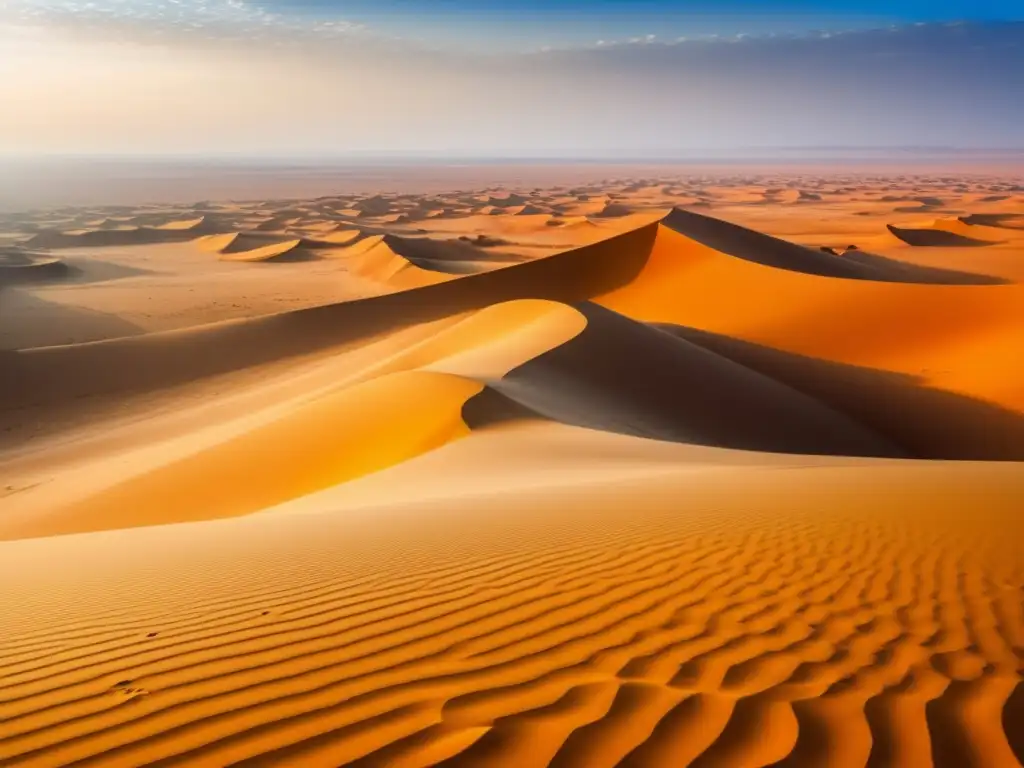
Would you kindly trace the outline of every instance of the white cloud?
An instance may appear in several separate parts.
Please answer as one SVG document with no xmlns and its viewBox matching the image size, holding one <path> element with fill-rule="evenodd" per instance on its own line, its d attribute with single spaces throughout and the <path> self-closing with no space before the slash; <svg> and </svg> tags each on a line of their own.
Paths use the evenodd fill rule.
<svg viewBox="0 0 1024 768">
<path fill-rule="evenodd" d="M 221 39 L 267 38 L 273 36 L 280 40 L 313 37 L 333 38 L 363 33 L 366 27 L 344 19 L 325 19 L 311 23 L 303 18 L 273 13 L 245 0 L 8 0 L 0 9 L 0 23 L 19 25 L 35 25 L 85 34 L 108 32 L 117 34 L 128 31 L 142 39 L 147 36 L 160 37 L 168 34 L 205 36 Z"/>
</svg>

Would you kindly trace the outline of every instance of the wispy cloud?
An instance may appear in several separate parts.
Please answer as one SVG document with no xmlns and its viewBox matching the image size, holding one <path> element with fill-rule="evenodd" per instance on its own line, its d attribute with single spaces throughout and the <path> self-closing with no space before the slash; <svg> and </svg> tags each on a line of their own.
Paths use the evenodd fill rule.
<svg viewBox="0 0 1024 768">
<path fill-rule="evenodd" d="M 327 39 L 366 33 L 366 26 L 342 19 L 319 20 L 314 23 L 300 17 L 269 11 L 262 6 L 243 0 L 9 0 L 0 10 L 0 20 L 11 24 L 40 26 L 94 34 L 98 32 L 131 33 L 141 39 L 170 35 L 225 39 L 263 39 L 282 41 L 311 37 Z"/>
</svg>

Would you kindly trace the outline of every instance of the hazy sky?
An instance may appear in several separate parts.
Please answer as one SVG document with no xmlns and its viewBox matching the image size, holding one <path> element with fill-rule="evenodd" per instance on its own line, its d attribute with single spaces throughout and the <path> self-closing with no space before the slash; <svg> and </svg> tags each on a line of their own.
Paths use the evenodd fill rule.
<svg viewBox="0 0 1024 768">
<path fill-rule="evenodd" d="M 662 0 L 530 0 L 493 2 L 456 0 L 9 0 L 0 7 L 0 153 L 280 154 L 415 153 L 515 156 L 653 157 L 676 154 L 717 154 L 744 147 L 943 145 L 970 148 L 1020 147 L 1024 142 L 1024 22 L 1021 2 L 893 0 L 687 3 Z"/>
</svg>

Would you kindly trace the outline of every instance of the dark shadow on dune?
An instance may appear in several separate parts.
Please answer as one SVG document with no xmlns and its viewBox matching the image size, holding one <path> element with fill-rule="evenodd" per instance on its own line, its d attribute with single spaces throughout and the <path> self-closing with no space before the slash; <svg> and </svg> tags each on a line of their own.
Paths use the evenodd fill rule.
<svg viewBox="0 0 1024 768">
<path fill-rule="evenodd" d="M 928 734 L 930 738 L 933 768 L 960 768 L 973 765 L 987 765 L 984 761 L 978 759 L 978 749 L 969 737 L 969 731 L 964 728 L 963 712 L 976 697 L 977 691 L 976 685 L 971 681 L 953 679 L 945 689 L 937 698 L 929 700 L 925 706 L 925 712 Z"/>
<path fill-rule="evenodd" d="M 633 209 L 627 205 L 615 203 L 609 203 L 600 211 L 594 214 L 594 218 L 617 218 L 626 216 L 632 213 Z"/>
<path fill-rule="evenodd" d="M 450 274 L 470 274 L 481 271 L 481 263 L 486 269 L 486 263 L 505 264 L 509 262 L 524 262 L 522 257 L 497 251 L 485 251 L 471 243 L 458 240 L 439 240 L 427 238 L 405 238 L 393 235 L 384 235 L 383 242 L 393 251 L 414 265 L 427 270 Z"/>
<path fill-rule="evenodd" d="M 283 235 L 271 235 L 247 233 L 236 233 L 232 240 L 218 252 L 226 254 L 235 254 L 253 250 L 264 247 L 292 242 L 300 239 Z"/>
<path fill-rule="evenodd" d="M 533 359 L 487 385 L 527 411 L 567 424 L 665 441 L 782 453 L 898 457 L 906 455 L 894 444 L 845 415 L 787 385 L 685 339 L 586 301 L 575 307 L 588 318 L 585 330 L 575 338 Z"/>
<path fill-rule="evenodd" d="M 478 248 L 491 248 L 510 245 L 513 244 L 504 239 L 481 234 L 474 237 L 464 235 L 458 237 L 458 240 L 472 245 Z M 547 224 L 551 224 L 550 220 Z"/>
<path fill-rule="evenodd" d="M 488 427 L 527 420 L 548 419 L 543 415 L 512 399 L 490 386 L 485 386 L 481 392 L 467 400 L 462 409 L 461 414 L 462 419 L 471 429 L 478 430 Z"/>
<path fill-rule="evenodd" d="M 110 262 L 74 256 L 76 257 L 62 257 L 62 261 L 67 265 L 67 271 L 64 282 L 74 284 L 86 284 L 113 281 L 140 276 L 154 274 L 154 271 Z"/>
<path fill-rule="evenodd" d="M 70 307 L 38 297 L 27 291 L 11 287 L 0 287 L 0 350 L 68 344 L 134 336 L 143 332 L 141 328 L 117 316 L 83 308 Z M 17 363 L 0 357 L 0 380 L 17 373 Z M 4 388 L 0 382 L 0 392 Z"/>
<path fill-rule="evenodd" d="M 983 247 L 998 244 L 994 242 L 976 239 L 943 230 L 931 229 L 919 229 L 898 227 L 893 225 L 886 225 L 890 232 L 896 237 L 909 245 L 919 247 Z"/>
<path fill-rule="evenodd" d="M 23 263 L 6 263 L 0 262 L 0 289 L 7 286 L 34 284 L 42 284 L 66 281 L 73 272 L 67 263 L 61 260 L 53 259 L 28 260 Z"/>
<path fill-rule="evenodd" d="M 944 285 L 1005 285 L 1013 282 L 1000 277 L 941 268 L 924 266 L 907 263 L 859 250 L 847 250 L 841 257 L 870 267 L 895 273 L 902 271 L 906 276 L 905 282 Z"/>
<path fill-rule="evenodd" d="M 201 227 L 185 230 L 164 230 L 146 227 L 129 230 L 96 230 L 75 235 L 52 231 L 41 231 L 26 241 L 25 245 L 34 248 L 54 249 L 96 247 L 112 247 L 136 245 L 147 245 L 188 242 L 202 235 L 213 233 L 211 229 Z"/>
<path fill-rule="evenodd" d="M 1008 698 L 1004 706 L 1002 715 L 1003 729 L 1008 738 L 1010 747 L 1017 760 L 1024 766 L 1024 682 L 1019 682 L 1014 690 Z"/>
<path fill-rule="evenodd" d="M 332 244 L 305 238 L 283 235 L 271 235 L 247 233 L 234 233 L 233 239 L 223 247 L 216 250 L 222 260 L 243 263 L 290 263 L 319 260 L 323 257 L 313 249 L 325 250 L 341 247 L 336 244 Z M 244 256 L 260 249 L 281 245 L 285 246 L 289 244 L 292 246 L 270 257 L 248 259 Z"/>
<path fill-rule="evenodd" d="M 959 220 L 968 225 L 976 225 L 1016 230 L 1024 230 L 1024 214 L 1006 213 L 994 213 L 990 214 L 972 214 L 959 217 Z"/>
<path fill-rule="evenodd" d="M 676 208 L 662 222 L 665 226 L 692 240 L 734 257 L 776 268 L 823 276 L 886 282 L 933 284 L 994 284 L 1002 281 L 991 277 L 915 265 L 857 251 L 848 252 L 841 255 L 799 245 L 712 217 Z"/>
<path fill-rule="evenodd" d="M 323 257 L 314 251 L 304 246 L 300 245 L 293 248 L 280 255 L 264 260 L 252 263 L 295 263 L 321 260 Z"/>
<path fill-rule="evenodd" d="M 122 398 L 177 386 L 200 379 L 341 346 L 417 324 L 519 298 L 532 298 L 571 302 L 582 301 L 625 285 L 637 276 L 648 260 L 657 232 L 656 223 L 593 245 L 497 270 L 401 292 L 245 321 L 224 323 L 209 327 L 161 333 L 88 345 L 4 353 L 0 361 L 0 432 L 10 423 L 23 421 L 27 409 L 46 408 L 52 415 L 58 409 L 75 410 L 84 399 Z"/>
<path fill-rule="evenodd" d="M 859 367 L 795 354 L 729 337 L 681 326 L 659 325 L 663 330 L 792 388 L 844 414 L 875 434 L 881 435 L 912 457 L 935 459 L 1024 461 L 1024 417 L 999 406 L 958 394 L 930 388 L 912 376 Z"/>
</svg>

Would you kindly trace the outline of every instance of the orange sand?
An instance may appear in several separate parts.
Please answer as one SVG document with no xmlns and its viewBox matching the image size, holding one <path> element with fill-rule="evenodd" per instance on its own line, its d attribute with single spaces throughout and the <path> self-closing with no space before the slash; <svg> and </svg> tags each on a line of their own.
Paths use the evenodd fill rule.
<svg viewBox="0 0 1024 768">
<path fill-rule="evenodd" d="M 868 179 L 815 177 L 628 179 L 574 188 L 332 197 L 306 201 L 26 214 L 0 218 L 0 675 L 0 766 L 274 765 L 291 766 L 1021 766 L 1024 757 L 1024 290 L 1022 196 L 996 177 L 949 182 L 898 175 Z M 58 342 L 70 316 L 88 319 L 68 344 Z M 146 320 L 147 302 L 166 314 Z"/>
</svg>

